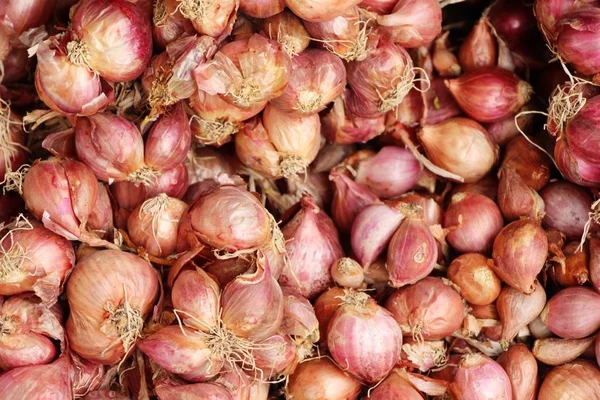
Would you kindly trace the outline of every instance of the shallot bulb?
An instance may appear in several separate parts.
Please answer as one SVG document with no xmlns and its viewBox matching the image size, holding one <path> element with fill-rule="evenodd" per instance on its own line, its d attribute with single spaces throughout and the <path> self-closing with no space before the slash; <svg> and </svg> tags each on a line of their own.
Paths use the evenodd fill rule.
<svg viewBox="0 0 600 400">
<path fill-rule="evenodd" d="M 101 364 L 89 361 L 78 356 L 74 353 L 70 352 L 70 356 L 71 366 L 70 371 L 71 383 L 72 381 L 73 394 L 75 398 L 83 396 L 100 388 L 102 381 L 105 376 L 105 366 Z"/>
<path fill-rule="evenodd" d="M 184 108 L 183 103 L 179 103 L 170 109 L 158 119 L 152 127 L 147 135 L 144 151 L 144 160 L 146 165 L 150 168 L 157 171 L 168 170 L 177 167 L 186 160 L 191 143 L 191 133 L 187 117 Z"/>
<path fill-rule="evenodd" d="M 239 5 L 239 0 L 178 0 L 179 3 L 178 8 L 183 16 L 190 20 L 196 31 L 202 34 L 215 37 L 220 37 L 229 34 L 234 23 Z"/>
<path fill-rule="evenodd" d="M 279 279 L 282 286 L 290 287 L 295 289 L 306 298 L 312 299 L 332 285 L 331 269 L 332 263 L 345 255 L 339 240 L 338 231 L 330 218 L 320 209 L 314 203 L 310 196 L 304 196 L 300 202 L 301 208 L 291 220 L 282 228 L 288 260 Z"/>
<path fill-rule="evenodd" d="M 71 311 L 66 326 L 66 330 L 72 350 L 86 359 L 108 365 L 117 363 L 129 355 L 141 334 L 145 318 L 151 309 L 158 294 L 158 280 L 156 274 L 148 262 L 132 254 L 114 250 L 103 250 L 92 253 L 79 261 L 68 282 L 66 291 Z"/>
<path fill-rule="evenodd" d="M 292 375 L 290 375 L 289 382 L 285 389 L 287 397 L 297 400 L 318 400 L 322 399 L 335 400 L 357 400 L 361 390 L 361 386 L 360 382 L 346 373 L 326 357 L 308 361 L 300 364 Z"/>
<path fill-rule="evenodd" d="M 326 51 L 317 49 L 307 49 L 292 59 L 291 70 L 288 80 L 288 84 L 281 96 L 271 100 L 271 104 L 283 112 L 301 115 L 309 115 L 317 113 L 325 109 L 329 103 L 342 94 L 346 84 L 346 69 L 340 58 Z"/>
<path fill-rule="evenodd" d="M 501 281 L 488 264 L 488 260 L 485 256 L 475 253 L 468 253 L 459 256 L 453 260 L 448 269 L 448 278 L 460 289 L 460 293 L 468 303 L 475 305 L 488 305 L 495 301 L 500 293 L 501 287 Z"/>
<path fill-rule="evenodd" d="M 88 218 L 88 227 L 101 238 L 112 238 L 114 227 L 114 219 L 110 196 L 107 188 L 104 183 L 98 182 L 98 197 L 93 209 Z"/>
<path fill-rule="evenodd" d="M 364 275 L 363 267 L 354 260 L 345 256 L 334 263 L 331 269 L 331 274 L 334 281 L 337 285 L 348 288 L 353 288 L 357 289 L 363 287 Z"/>
<path fill-rule="evenodd" d="M 240 0 L 239 5 L 240 9 L 243 13 L 255 18 L 267 18 L 279 13 L 283 11 L 285 7 L 285 2 L 282 0 Z"/>
<path fill-rule="evenodd" d="M 331 288 L 330 288 L 319 296 L 316 300 L 314 304 L 315 315 L 318 320 L 320 341 L 319 345 L 325 350 L 327 347 L 327 334 L 330 320 L 332 316 L 341 304 L 342 303 L 342 299 L 345 293 L 345 289 L 336 286 Z"/>
<path fill-rule="evenodd" d="M 218 95 L 231 104 L 244 109 L 254 108 L 272 99 L 279 97 L 285 90 L 291 70 L 291 60 L 278 42 L 266 38 L 256 33 L 247 40 L 240 40 L 226 44 L 217 53 L 212 61 L 199 65 L 195 71 L 195 78 L 198 89 L 206 92 L 211 95 Z"/>
<path fill-rule="evenodd" d="M 217 327 L 220 305 L 220 288 L 216 281 L 201 269 L 197 268 L 194 270 L 186 270 L 180 273 L 173 285 L 171 295 L 174 311 L 181 314 L 182 320 L 186 326 L 202 331 L 207 332 Z"/>
<path fill-rule="evenodd" d="M 432 57 L 432 62 L 435 69 L 441 77 L 451 77 L 460 76 L 462 69 L 456 56 L 448 49 L 449 45 L 448 37 L 450 32 L 448 31 L 438 37 L 435 41 Z"/>
<path fill-rule="evenodd" d="M 321 117 L 321 133 L 329 142 L 342 145 L 345 144 L 364 143 L 382 134 L 385 130 L 385 116 L 381 116 L 376 118 L 363 118 L 355 115 L 348 109 L 344 100 L 344 95 L 334 100 L 331 110 Z"/>
<path fill-rule="evenodd" d="M 564 289 L 554 296 L 549 300 L 541 315 L 542 320 L 554 334 L 566 339 L 580 339 L 594 334 L 600 327 L 600 317 L 597 312 L 597 308 L 600 303 L 600 294 L 589 288 L 576 286 Z"/>
<path fill-rule="evenodd" d="M 479 67 L 495 67 L 497 60 L 497 53 L 496 39 L 492 33 L 490 23 L 488 17 L 482 17 L 473 27 L 460 48 L 459 55 L 460 64 L 465 71 L 473 70 Z"/>
<path fill-rule="evenodd" d="M 28 151 L 25 146 L 26 136 L 24 131 L 21 117 L 17 113 L 13 112 L 7 103 L 0 99 L 0 182 L 5 183 L 5 187 L 9 186 L 5 181 L 7 172 L 17 171 L 20 166 L 25 163 Z"/>
<path fill-rule="evenodd" d="M 500 293 L 496 302 L 499 318 L 502 323 L 502 331 L 501 336 L 502 340 L 511 341 L 515 338 L 521 329 L 525 327 L 537 318 L 544 308 L 546 301 L 546 294 L 544 288 L 536 281 L 534 291 L 530 294 L 524 294 L 513 288 L 509 287 L 504 287 Z"/>
<path fill-rule="evenodd" d="M 576 71 L 584 75 L 594 75 L 600 72 L 600 59 L 598 56 L 598 48 L 597 43 L 599 36 L 597 29 L 598 23 L 600 23 L 600 10 L 595 7 L 583 7 L 564 15 L 557 25 L 558 32 L 557 43 L 557 53 L 565 63 L 571 64 Z"/>
<path fill-rule="evenodd" d="M 144 16 L 142 10 L 132 2 L 125 0 L 83 0 L 72 9 L 71 20 L 71 26 L 74 37 L 67 45 L 67 54 L 72 63 L 79 66 L 87 67 L 109 81 L 116 82 L 123 82 L 135 79 L 142 74 L 148 63 L 152 54 L 152 34 L 149 20 Z"/>
<path fill-rule="evenodd" d="M 286 5 L 288 8 L 302 19 L 311 22 L 320 22 L 330 20 L 342 14 L 349 9 L 360 3 L 360 0 L 285 0 Z"/>
<path fill-rule="evenodd" d="M 152 25 L 153 41 L 156 46 L 162 50 L 164 50 L 168 44 L 176 40 L 185 34 L 191 35 L 196 32 L 191 22 L 182 15 L 178 8 L 179 2 L 176 0 L 162 0 L 154 2 L 153 10 Z"/>
<path fill-rule="evenodd" d="M 345 232 L 349 232 L 356 217 L 362 209 L 378 201 L 378 198 L 366 185 L 357 183 L 347 176 L 344 172 L 333 169 L 329 177 L 334 185 L 334 193 L 332 203 L 332 217 L 341 231 Z"/>
<path fill-rule="evenodd" d="M 547 365 L 558 366 L 574 360 L 585 353 L 587 349 L 593 346 L 596 338 L 595 336 L 589 336 L 591 337 L 580 339 L 569 339 L 551 338 L 539 339 L 535 341 L 532 350 L 532 352 L 536 359 Z"/>
<path fill-rule="evenodd" d="M 387 376 L 399 359 L 402 345 L 402 331 L 390 313 L 378 304 L 364 292 L 354 292 L 346 291 L 337 311 L 332 315 L 327 334 L 327 340 L 328 348 L 334 360 L 340 365 L 344 366 L 345 370 L 362 381 L 370 383 L 375 383 Z"/>
<path fill-rule="evenodd" d="M 149 199 L 133 210 L 128 219 L 127 227 L 127 231 L 133 243 L 144 248 L 150 255 L 158 257 L 165 257 L 170 255 L 175 251 L 179 221 L 189 206 L 182 201 L 168 196 L 164 193 L 159 196 Z"/>
<path fill-rule="evenodd" d="M 242 163 L 268 177 L 274 178 L 285 177 L 289 178 L 299 173 L 305 172 L 309 165 L 317 156 L 320 146 L 320 120 L 318 115 L 296 116 L 282 111 L 272 105 L 268 105 L 262 115 L 262 119 L 257 118 L 247 123 L 241 131 L 236 134 L 235 139 L 236 153 Z"/>
<path fill-rule="evenodd" d="M 113 99 L 113 90 L 103 82 L 100 76 L 86 67 L 72 62 L 67 55 L 67 44 L 70 36 L 62 34 L 40 42 L 37 46 L 36 54 L 37 58 L 37 65 L 35 73 L 35 84 L 37 92 L 44 103 L 54 111 L 67 115 L 92 115 L 106 107 Z"/>
<path fill-rule="evenodd" d="M 446 81 L 446 84 L 463 111 L 478 122 L 487 123 L 500 120 L 516 112 L 529 101 L 532 90 L 530 85 L 511 72 L 499 67 L 482 67 L 467 72 L 455 79 Z"/>
<path fill-rule="evenodd" d="M 567 14 L 589 3 L 594 3 L 594 0 L 586 0 L 582 1 L 574 0 L 536 0 L 534 3 L 534 12 L 540 28 L 548 41 L 555 42 L 559 29 L 557 25 L 562 18 Z"/>
<path fill-rule="evenodd" d="M 380 116 L 395 108 L 399 105 L 413 87 L 415 76 L 412 60 L 406 50 L 398 45 L 381 39 L 368 58 L 361 61 L 353 61 L 347 64 L 347 76 L 351 94 L 347 100 L 350 111 L 359 116 L 367 118 L 372 118 Z"/>
<path fill-rule="evenodd" d="M 309 46 L 311 39 L 301 20 L 296 15 L 285 9 L 284 11 L 265 19 L 262 23 L 262 32 L 270 39 L 275 40 L 281 44 L 284 50 L 290 57 L 294 57 L 303 52 Z"/>
<path fill-rule="evenodd" d="M 435 165 L 461 177 L 464 182 L 471 183 L 479 180 L 488 174 L 498 159 L 498 147 L 483 126 L 471 119 L 460 117 L 448 119 L 437 124 L 424 126 L 419 135 L 419 139 L 423 145 L 430 159 Z"/>
<path fill-rule="evenodd" d="M 591 399 L 600 397 L 600 373 L 597 367 L 585 361 L 574 361 L 554 368 L 547 374 L 540 388 L 538 396 L 538 400 L 558 400 L 566 398 L 581 399 Z"/>
<path fill-rule="evenodd" d="M 581 238 L 585 229 L 585 225 L 588 219 L 593 200 L 590 192 L 576 185 L 562 181 L 558 181 L 550 184 L 540 191 L 540 195 L 544 202 L 545 206 L 545 214 L 542 222 L 545 228 L 557 229 L 563 233 L 567 238 L 572 239 Z"/>
<path fill-rule="evenodd" d="M 498 364 L 504 369 L 508 376 L 511 383 L 513 399 L 518 400 L 535 400 L 539 382 L 538 371 L 538 365 L 536 359 L 524 343 L 519 343 L 512 346 L 497 359 Z"/>
<path fill-rule="evenodd" d="M 514 169 L 510 167 L 502 167 L 499 173 L 500 179 L 498 189 L 498 205 L 504 217 L 509 221 L 513 221 L 523 217 L 527 217 L 536 220 L 541 220 L 544 215 L 545 205 L 543 200 L 536 191 L 528 186 Z"/>
<path fill-rule="evenodd" d="M 55 361 L 47 365 L 39 365 L 22 367 L 14 369 L 5 373 L 0 376 L 0 391 L 3 397 L 10 399 L 20 399 L 24 398 L 31 399 L 42 399 L 51 396 L 52 399 L 61 400 L 68 400 L 73 398 L 72 389 L 72 384 L 69 373 L 70 367 L 69 357 L 64 353 Z"/>
<path fill-rule="evenodd" d="M 548 182 L 550 178 L 550 160 L 546 155 L 533 145 L 523 136 L 519 135 L 513 139 L 507 144 L 502 162 L 501 168 L 513 168 L 528 186 L 537 191 L 543 188 Z M 514 124 L 514 118 L 511 123 Z"/>
<path fill-rule="evenodd" d="M 5 24 L 18 36 L 28 30 L 45 24 L 52 17 L 53 11 L 56 5 L 56 0 L 31 0 L 19 1 L 12 0 L 4 2 L 0 7 L 0 16 Z"/>
<path fill-rule="evenodd" d="M 502 367 L 495 361 L 481 354 L 476 353 L 464 356 L 461 361 L 455 377 L 449 388 L 453 399 L 470 400 L 512 400 L 512 386 L 509 377 Z"/>
<path fill-rule="evenodd" d="M 525 294 L 531 294 L 535 289 L 535 279 L 544 266 L 548 251 L 548 240 L 546 234 L 538 222 L 526 219 L 522 219 L 509 224 L 500 231 L 494 241 L 492 257 L 494 262 L 492 266 L 497 275 L 507 284 Z"/>
<path fill-rule="evenodd" d="M 62 286 L 75 264 L 75 254 L 72 244 L 65 238 L 48 230 L 37 223 L 31 223 L 25 218 L 21 216 L 4 230 L 0 231 L 2 238 L 0 242 L 0 295 L 10 295 L 33 291 L 44 303 L 51 304 L 55 302 L 62 291 Z"/>
<path fill-rule="evenodd" d="M 377 21 L 384 37 L 406 48 L 415 48 L 426 45 L 433 41 L 442 32 L 442 11 L 439 2 L 435 0 L 399 0 L 390 14 L 378 16 Z"/>
<path fill-rule="evenodd" d="M 461 326 L 465 313 L 465 308 L 461 296 L 448 284 L 439 278 L 427 277 L 412 285 L 402 288 L 394 292 L 388 299 L 385 306 L 392 314 L 402 329 L 405 336 L 411 336 L 416 339 L 431 340 L 440 340 L 456 331 Z"/>
<path fill-rule="evenodd" d="M 310 348 L 320 339 L 319 322 L 316 316 L 316 313 L 311 303 L 305 298 L 289 288 L 282 288 L 284 302 L 283 317 L 280 328 L 280 332 L 290 336 L 299 347 L 306 346 Z"/>
<path fill-rule="evenodd" d="M 443 227 L 449 230 L 446 239 L 451 246 L 460 253 L 476 253 L 489 254 L 492 248 L 493 241 L 504 225 L 502 215 L 496 203 L 487 197 L 479 194 L 461 192 L 452 196 L 444 217 Z"/>
</svg>

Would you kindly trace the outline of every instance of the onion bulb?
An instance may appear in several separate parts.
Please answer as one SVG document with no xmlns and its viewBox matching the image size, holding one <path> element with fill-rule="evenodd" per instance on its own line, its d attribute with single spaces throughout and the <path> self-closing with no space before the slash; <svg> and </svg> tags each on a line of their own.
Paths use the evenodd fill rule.
<svg viewBox="0 0 600 400">
<path fill-rule="evenodd" d="M 596 312 L 597 308 L 600 303 L 600 295 L 595 291 L 589 288 L 576 286 L 564 289 L 559 292 L 549 300 L 540 316 L 542 320 L 554 334 L 565 339 L 581 339 L 589 336 L 595 333 L 600 327 L 600 315 Z"/>
<path fill-rule="evenodd" d="M 439 2 L 435 0 L 401 0 L 396 3 L 394 8 L 390 14 L 378 16 L 377 21 L 384 37 L 406 48 L 415 48 L 426 45 L 433 41 L 442 32 L 442 11 Z"/>
<path fill-rule="evenodd" d="M 566 398 L 581 399 L 591 399 L 600 397 L 600 374 L 598 367 L 584 361 L 574 361 L 554 368 L 547 374 L 540 388 L 538 396 L 538 400 L 557 400 Z"/>
<path fill-rule="evenodd" d="M 513 288 L 509 287 L 504 287 L 498 297 L 496 304 L 499 318 L 502 323 L 502 327 L 501 336 L 502 340 L 511 341 L 518 335 L 519 331 L 535 320 L 540 314 L 544 308 L 546 301 L 546 294 L 544 289 L 536 280 L 534 292 L 530 294 L 524 294 Z"/>
<path fill-rule="evenodd" d="M 265 18 L 270 17 L 283 11 L 285 7 L 285 2 L 282 0 L 240 0 L 239 5 L 240 9 L 243 13 L 255 18 Z"/>
<path fill-rule="evenodd" d="M 454 380 L 449 387 L 452 398 L 464 400 L 512 400 L 512 386 L 509 377 L 502 367 L 495 361 L 484 355 L 476 353 L 467 355 L 462 358 Z"/>
<path fill-rule="evenodd" d="M 326 357 L 311 360 L 300 364 L 289 378 L 289 382 L 285 389 L 287 397 L 297 400 L 318 400 L 322 399 L 335 400 L 357 400 L 361 390 L 361 385 L 359 381 L 347 374 Z"/>
<path fill-rule="evenodd" d="M 10 399 L 43 399 L 49 396 L 53 399 L 60 400 L 68 400 L 73 398 L 71 382 L 69 373 L 70 367 L 68 355 L 64 354 L 51 364 L 45 365 L 27 366 L 14 369 L 5 373 L 0 376 L 0 391 L 3 397 Z"/>
<path fill-rule="evenodd" d="M 501 281 L 494 272 L 488 265 L 488 260 L 485 256 L 475 253 L 468 253 L 459 256 L 452 261 L 448 269 L 448 278 L 456 285 L 460 288 L 460 293 L 469 304 L 480 305 L 485 305 L 493 303 L 500 293 L 501 287 Z"/>
<path fill-rule="evenodd" d="M 239 0 L 178 0 L 179 4 L 178 8 L 183 16 L 189 19 L 198 33 L 215 37 L 229 34 L 234 23 L 239 5 Z"/>
<path fill-rule="evenodd" d="M 291 57 L 295 57 L 304 51 L 309 45 L 311 39 L 302 22 L 299 18 L 287 10 L 284 11 L 265 19 L 261 24 L 262 31 L 267 37 L 280 43 L 284 51 Z M 273 0 L 277 2 L 282 0 Z"/>
<path fill-rule="evenodd" d="M 343 13 L 347 10 L 360 3 L 360 0 L 285 0 L 286 5 L 288 8 L 302 19 L 311 22 L 328 21 Z"/>
<path fill-rule="evenodd" d="M 538 366 L 536 359 L 524 343 L 519 343 L 512 346 L 496 360 L 502 367 L 508 375 L 512 388 L 513 399 L 518 400 L 535 400 L 537 389 L 539 385 Z"/>
</svg>

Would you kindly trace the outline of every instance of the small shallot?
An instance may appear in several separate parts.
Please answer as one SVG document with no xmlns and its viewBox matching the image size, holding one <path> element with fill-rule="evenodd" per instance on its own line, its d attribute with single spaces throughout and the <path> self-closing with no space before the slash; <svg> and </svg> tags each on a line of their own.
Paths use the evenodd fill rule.
<svg viewBox="0 0 600 400">
<path fill-rule="evenodd" d="M 546 301 L 546 294 L 544 289 L 536 280 L 535 289 L 531 294 L 524 294 L 510 287 L 504 287 L 501 291 L 496 302 L 499 318 L 502 323 L 502 331 L 501 335 L 503 340 L 510 341 L 515 338 L 521 329 L 525 327 L 539 316 L 544 308 Z"/>
<path fill-rule="evenodd" d="M 589 336 L 600 330 L 600 315 L 597 311 L 600 304 L 600 294 L 589 288 L 576 286 L 564 289 L 554 296 L 549 300 L 541 315 L 542 320 L 554 334 L 565 339 L 581 339 Z"/>
<path fill-rule="evenodd" d="M 453 399 L 468 400 L 512 400 L 512 386 L 509 377 L 502 367 L 495 361 L 486 356 L 479 353 L 475 353 L 464 356 L 461 360 L 453 382 L 450 385 L 449 390 Z"/>
<path fill-rule="evenodd" d="M 460 293 L 469 304 L 480 305 L 485 305 L 493 303 L 500 293 L 501 287 L 501 281 L 488 264 L 488 260 L 485 256 L 475 253 L 468 253 L 455 258 L 450 265 L 448 269 L 448 278 L 456 285 L 460 288 Z"/>
<path fill-rule="evenodd" d="M 442 27 L 442 12 L 439 1 L 434 0 L 399 0 L 390 14 L 378 16 L 377 21 L 384 37 L 406 48 L 415 48 L 426 45 L 431 42 L 441 33 Z"/>
<path fill-rule="evenodd" d="M 319 400 L 323 399 L 334 400 L 356 400 L 361 392 L 361 385 L 359 381 L 347 374 L 326 357 L 315 359 L 300 364 L 289 378 L 289 382 L 285 390 L 287 397 L 296 400 Z"/>
<path fill-rule="evenodd" d="M 554 368 L 547 374 L 540 388 L 538 396 L 538 400 L 559 400 L 567 398 L 578 399 L 591 399 L 600 398 L 600 372 L 596 366 L 584 361 L 574 361 Z"/>
<path fill-rule="evenodd" d="M 535 400 L 539 382 L 537 361 L 525 344 L 520 343 L 510 347 L 507 351 L 500 356 L 497 361 L 506 372 L 511 382 L 513 399 L 516 400 Z"/>
</svg>

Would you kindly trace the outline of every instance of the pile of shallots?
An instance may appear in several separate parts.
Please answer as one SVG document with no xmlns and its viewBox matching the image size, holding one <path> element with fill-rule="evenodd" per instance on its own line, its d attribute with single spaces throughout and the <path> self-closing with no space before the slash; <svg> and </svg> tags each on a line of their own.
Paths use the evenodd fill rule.
<svg viewBox="0 0 600 400">
<path fill-rule="evenodd" d="M 233 0 L 0 0 L 0 395 L 1 399 L 318 400 L 394 399 L 513 400 L 600 399 L 600 3 L 589 0 Z"/>
</svg>

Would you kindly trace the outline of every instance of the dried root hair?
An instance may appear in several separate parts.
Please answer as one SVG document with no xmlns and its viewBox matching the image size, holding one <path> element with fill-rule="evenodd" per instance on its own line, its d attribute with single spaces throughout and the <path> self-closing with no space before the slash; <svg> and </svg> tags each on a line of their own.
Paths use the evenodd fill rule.
<svg viewBox="0 0 600 400">
<path fill-rule="evenodd" d="M 3 194 L 9 191 L 15 191 L 22 195 L 23 193 L 23 183 L 25 176 L 29 170 L 31 166 L 28 164 L 23 164 L 16 171 L 11 171 L 7 168 L 4 179 L 0 184 L 3 184 Z"/>
<path fill-rule="evenodd" d="M 189 119 L 191 124 L 194 120 L 200 127 L 201 133 L 194 135 L 198 142 L 204 146 L 213 145 L 221 146 L 229 141 L 232 136 L 238 132 L 242 128 L 242 124 L 238 122 L 234 122 L 223 120 L 211 121 L 203 119 L 196 115 L 194 115 Z"/>
<path fill-rule="evenodd" d="M 158 226 L 163 213 L 168 207 L 171 201 L 170 197 L 164 193 L 162 193 L 157 196 L 144 201 L 141 206 L 138 215 L 138 219 L 143 219 L 147 215 L 151 216 L 152 220 L 151 221 L 152 236 L 160 251 L 162 251 L 158 237 Z M 177 220 L 170 220 L 173 222 L 177 222 Z"/>
<path fill-rule="evenodd" d="M 134 183 L 138 184 L 142 184 L 148 186 L 154 183 L 156 179 L 160 174 L 159 172 L 147 166 L 144 166 L 133 172 L 128 176 L 128 180 Z"/>
<path fill-rule="evenodd" d="M 370 25 L 372 18 L 364 20 L 358 17 L 357 20 L 354 24 L 360 27 L 357 35 L 353 40 L 345 39 L 316 39 L 311 37 L 311 40 L 317 42 L 322 43 L 327 50 L 347 62 L 356 61 L 361 61 L 367 58 L 369 52 L 368 43 L 369 37 L 373 30 Z M 343 46 L 343 50 L 339 49 L 338 45 Z"/>
<path fill-rule="evenodd" d="M 395 78 L 392 82 L 393 88 L 386 93 L 381 93 L 378 89 L 377 91 L 380 101 L 378 108 L 380 112 L 384 113 L 395 109 L 412 89 L 414 89 L 420 92 L 425 92 L 429 90 L 431 83 L 426 71 L 418 67 L 408 67 L 404 69 L 403 73 Z M 426 83 L 425 88 L 421 88 L 417 83 Z M 417 77 L 416 71 L 421 71 L 421 76 Z"/>
<path fill-rule="evenodd" d="M 89 57 L 89 50 L 86 44 L 78 40 L 73 40 L 68 42 L 66 47 L 68 59 L 75 65 L 87 68 L 90 70 L 92 70 L 89 65 L 88 61 Z"/>
<path fill-rule="evenodd" d="M 26 251 L 20 243 L 14 239 L 14 233 L 18 231 L 23 231 L 32 230 L 33 226 L 31 223 L 23 214 L 19 214 L 13 222 L 7 226 L 8 230 L 0 239 L 0 244 L 4 243 L 7 239 L 10 244 L 10 247 L 6 248 L 0 245 L 0 281 L 5 281 L 13 274 L 18 271 L 23 267 L 24 262 L 28 259 Z"/>
<path fill-rule="evenodd" d="M 5 169 L 7 172 L 11 170 L 11 166 L 10 159 L 18 155 L 19 149 L 29 150 L 27 148 L 19 143 L 12 141 L 10 136 L 11 130 L 11 125 L 20 125 L 22 124 L 11 120 L 11 111 L 10 104 L 0 98 L 0 151 L 4 159 Z"/>
<path fill-rule="evenodd" d="M 298 155 L 292 154 L 280 154 L 279 171 L 279 175 L 280 175 L 286 178 L 290 178 L 296 175 L 301 173 L 306 175 L 308 166 L 307 160 L 302 157 Z"/>
</svg>

